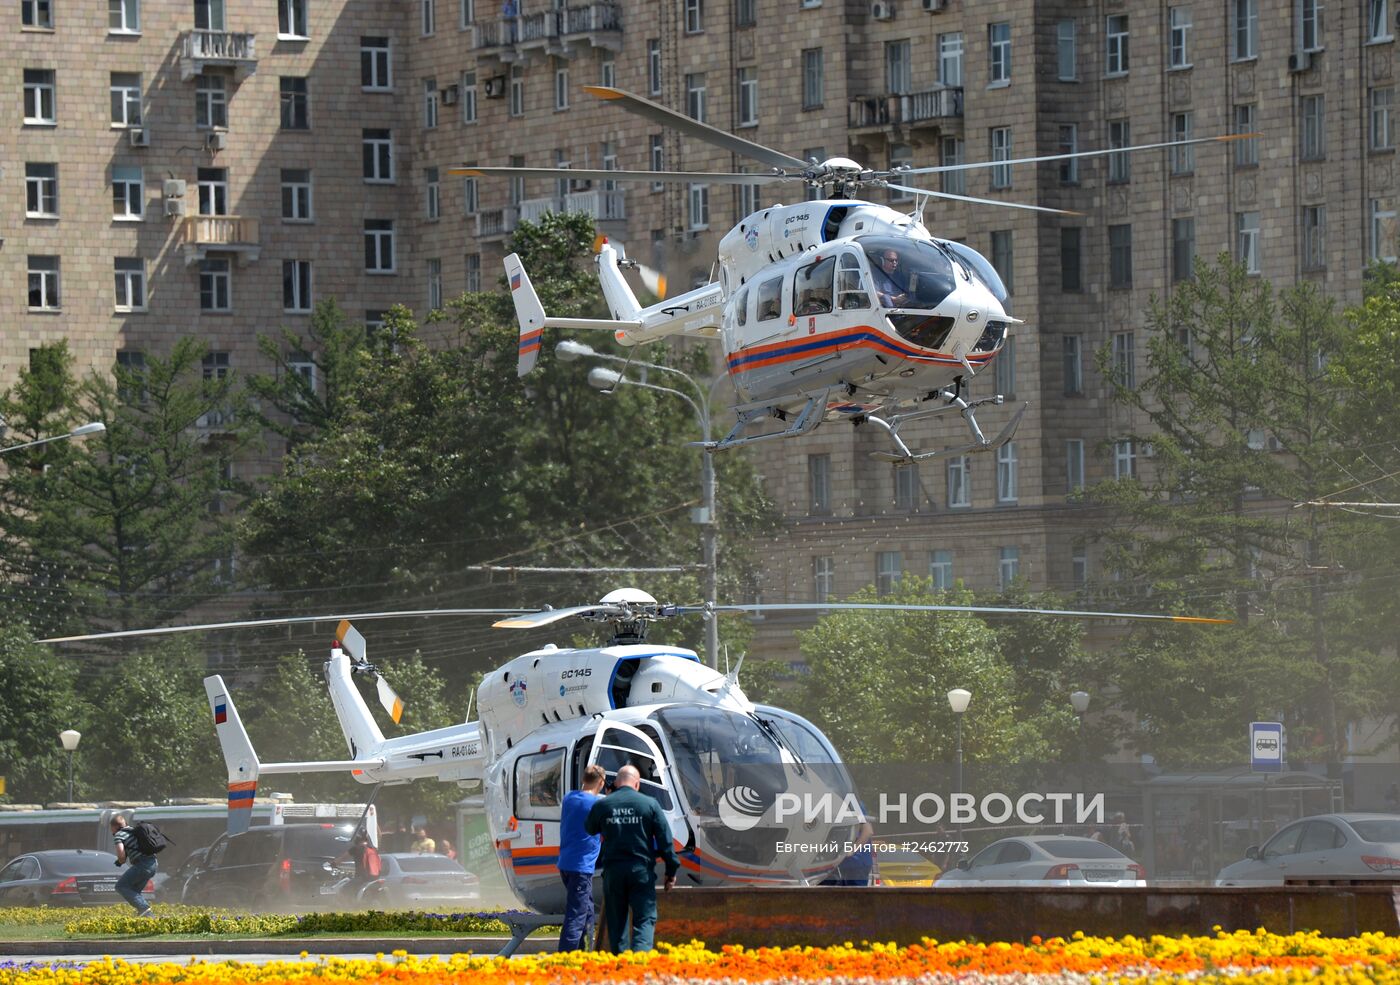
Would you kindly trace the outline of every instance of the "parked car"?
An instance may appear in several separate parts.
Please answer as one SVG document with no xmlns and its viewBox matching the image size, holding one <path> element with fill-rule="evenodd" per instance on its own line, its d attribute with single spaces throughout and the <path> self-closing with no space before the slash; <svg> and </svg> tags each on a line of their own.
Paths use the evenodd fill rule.
<svg viewBox="0 0 1400 985">
<path fill-rule="evenodd" d="M 381 855 L 382 873 L 380 879 L 366 886 L 357 896 L 361 903 L 384 909 L 434 909 L 458 907 L 479 902 L 481 897 L 479 879 L 454 860 L 440 854 L 389 853 Z"/>
<path fill-rule="evenodd" d="M 209 849 L 201 848 L 193 851 L 172 871 L 158 870 L 153 880 L 156 890 L 166 902 L 183 902 L 184 888 L 189 879 L 202 865 Z"/>
<path fill-rule="evenodd" d="M 309 824 L 259 826 L 243 832 L 220 836 L 207 850 L 204 861 L 185 879 L 182 902 L 198 905 L 213 905 L 259 911 L 293 910 L 319 905 L 333 879 L 328 864 L 347 852 L 355 825 Z"/>
<path fill-rule="evenodd" d="M 887 848 L 883 843 L 877 842 L 879 849 L 874 855 L 874 870 L 872 884 L 889 887 L 925 887 L 933 884 L 943 870 L 919 852 L 891 846 Z"/>
<path fill-rule="evenodd" d="M 1215 880 L 1217 886 L 1280 885 L 1289 880 L 1326 881 L 1400 881 L 1400 815 L 1379 813 L 1345 813 L 1310 816 L 1288 824 L 1260 846 L 1250 846 L 1246 851 L 1246 858 L 1222 868 Z"/>
<path fill-rule="evenodd" d="M 976 886 L 1023 886 L 1119 888 L 1146 886 L 1146 875 L 1143 867 L 1115 848 L 1090 838 L 1071 836 L 1025 836 L 1005 839 L 995 842 L 971 858 L 959 861 L 956 867 L 944 872 L 936 882 L 939 887 Z"/>
<path fill-rule="evenodd" d="M 116 882 L 124 870 L 117 868 L 115 854 L 93 850 L 45 850 L 18 856 L 0 869 L 0 906 L 93 906 L 124 902 L 115 889 Z M 149 901 L 156 890 L 153 880 L 144 889 Z"/>
</svg>

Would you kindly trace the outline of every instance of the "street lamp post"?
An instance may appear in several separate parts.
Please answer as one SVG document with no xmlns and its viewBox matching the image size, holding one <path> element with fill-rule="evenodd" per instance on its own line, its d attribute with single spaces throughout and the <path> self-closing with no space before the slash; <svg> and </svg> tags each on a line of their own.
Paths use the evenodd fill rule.
<svg viewBox="0 0 1400 985">
<path fill-rule="evenodd" d="M 74 754 L 81 738 L 81 733 L 72 729 L 66 729 L 59 734 L 62 745 L 68 755 L 68 784 L 67 803 L 73 803 L 73 774 Z"/>
<path fill-rule="evenodd" d="M 78 438 L 105 431 L 105 424 L 99 421 L 82 425 L 69 432 L 63 434 L 45 437 L 20 444 L 0 448 L 0 454 L 34 447 L 52 442 L 74 438 Z"/>
<path fill-rule="evenodd" d="M 1086 754 L 1084 736 L 1084 718 L 1090 704 L 1091 698 L 1088 692 L 1081 690 L 1076 690 L 1070 694 L 1070 701 L 1073 709 L 1078 718 L 1078 730 L 1077 728 L 1079 769 L 1081 790 L 1086 787 Z"/>
<path fill-rule="evenodd" d="M 608 393 L 624 383 L 678 396 L 688 404 L 696 416 L 703 442 L 701 479 L 702 503 L 696 519 L 701 528 L 704 577 L 703 595 L 712 608 L 717 600 L 717 546 L 716 481 L 712 450 L 708 447 L 711 440 L 711 419 L 708 393 L 692 376 L 674 367 L 625 359 L 611 354 L 598 352 L 583 343 L 565 339 L 556 345 L 556 356 L 566 362 L 585 357 L 592 357 L 667 372 L 683 378 L 695 389 L 698 400 L 683 391 L 645 381 L 638 381 L 604 367 L 593 367 L 588 374 L 588 383 L 598 389 Z M 716 615 L 710 611 L 705 618 L 705 644 L 707 661 L 712 668 L 719 669 L 718 625 Z"/>
<path fill-rule="evenodd" d="M 962 688 L 956 688 L 947 692 L 947 698 L 950 708 L 954 714 L 957 722 L 955 764 L 955 794 L 961 794 L 963 786 L 963 755 L 962 732 L 962 718 L 968 707 L 972 696 L 970 691 Z"/>
</svg>

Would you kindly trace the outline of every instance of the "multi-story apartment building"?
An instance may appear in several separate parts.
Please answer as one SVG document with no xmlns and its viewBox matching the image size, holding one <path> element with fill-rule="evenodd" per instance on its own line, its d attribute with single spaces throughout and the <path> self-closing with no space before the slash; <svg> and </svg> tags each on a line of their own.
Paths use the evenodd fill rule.
<svg viewBox="0 0 1400 985">
<path fill-rule="evenodd" d="M 1339 298 L 1356 299 L 1367 258 L 1395 253 L 1394 3 L 1390 0 L 1218 0 L 1160 4 L 1136 0 L 763 0 L 638 2 L 423 0 L 379 4 L 308 0 L 111 0 L 105 5 L 23 0 L 3 36 L 0 90 L 10 92 L 0 157 L 0 385 L 9 384 L 35 344 L 65 335 L 85 367 L 135 361 L 189 332 L 209 342 L 208 373 L 255 368 L 257 333 L 304 324 L 315 301 L 330 296 L 371 322 L 393 302 L 425 312 L 459 291 L 493 287 L 510 230 L 550 209 L 580 209 L 679 284 L 708 278 L 718 237 L 748 211 L 802 194 L 800 189 L 449 177 L 457 164 L 718 170 L 762 167 L 623 113 L 583 93 L 584 84 L 615 85 L 800 157 L 850 156 L 872 167 L 988 161 L 1238 132 L 1262 135 L 1238 142 L 920 177 L 940 191 L 1075 210 L 1070 218 L 934 199 L 923 210 L 930 229 L 983 251 L 1002 272 L 1023 327 L 977 392 L 999 391 L 1031 405 L 1014 442 L 996 453 L 894 468 L 869 460 L 882 435 L 829 424 L 806 439 L 758 445 L 751 453 L 788 522 L 765 552 L 765 598 L 819 600 L 914 573 L 985 588 L 1019 576 L 1035 587 L 1073 588 L 1095 573 L 1085 534 L 1097 518 L 1071 498 L 1084 485 L 1138 468 L 1143 451 L 1118 439 L 1128 423 L 1110 402 L 1094 356 L 1103 349 L 1126 371 L 1140 359 L 1147 303 L 1189 275 L 1192 256 L 1229 252 L 1271 280 L 1314 279 Z M 790 623 L 770 620 L 758 639 L 773 653 L 791 655 Z M 916 430 L 924 448 L 961 440 L 953 421 Z M 998 431 L 1010 406 L 983 413 L 983 427 Z"/>
</svg>

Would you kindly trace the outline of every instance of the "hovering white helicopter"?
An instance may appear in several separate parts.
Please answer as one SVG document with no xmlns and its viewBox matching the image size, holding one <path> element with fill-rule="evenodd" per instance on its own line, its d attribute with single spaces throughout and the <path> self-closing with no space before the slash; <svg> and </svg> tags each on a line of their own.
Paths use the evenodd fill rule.
<svg viewBox="0 0 1400 985">
<path fill-rule="evenodd" d="M 1064 160 L 1258 136 L 1243 134 L 973 164 L 874 171 L 844 157 L 804 161 L 694 120 L 648 99 L 611 87 L 585 86 L 585 90 L 632 113 L 772 168 L 768 173 L 704 173 L 505 167 L 450 168 L 452 174 L 583 180 L 741 184 L 793 183 L 831 197 L 763 209 L 742 219 L 719 243 L 719 281 L 643 308 L 619 271 L 636 263 L 605 243 L 598 253 L 599 276 L 612 320 L 547 316 L 517 254 L 505 257 L 505 267 L 520 327 L 518 372 L 523 377 L 536 363 L 545 327 L 607 330 L 628 347 L 676 335 L 720 341 L 735 391 L 737 422 L 726 436 L 705 446 L 713 450 L 810 432 L 825 420 L 875 424 L 889 433 L 895 450 L 873 454 L 892 463 L 990 450 L 1009 441 L 1027 407 L 1023 404 L 994 438 L 986 438 L 976 420 L 977 407 L 1004 402 L 1001 394 L 971 399 L 966 384 L 1001 352 L 1010 326 L 1022 323 L 1007 312 L 1008 291 L 990 262 L 965 244 L 934 236 L 923 223 L 923 203 L 932 197 L 1066 215 L 1066 210 L 939 192 L 899 183 L 911 176 Z M 952 411 L 962 414 L 971 434 L 967 444 L 915 454 L 898 433 L 906 422 Z M 865 187 L 894 189 L 919 197 L 911 214 L 851 197 Z M 749 428 L 771 418 L 783 423 L 754 434 Z"/>
<path fill-rule="evenodd" d="M 55 643 L 337 620 L 336 641 L 325 669 L 330 695 L 350 752 L 347 760 L 261 763 L 221 675 L 205 678 L 205 689 L 228 772 L 229 831 L 246 830 L 260 776 L 345 771 L 363 784 L 393 784 L 423 778 L 483 786 L 489 827 L 506 880 L 520 902 L 543 913 L 560 913 L 565 899 L 557 870 L 560 810 L 565 793 L 579 787 L 583 768 L 597 762 L 612 778 L 623 764 L 637 766 L 645 793 L 662 804 L 680 860 L 684 885 L 805 885 L 820 882 L 844 856 L 817 846 L 852 842 L 856 820 L 836 811 L 830 822 L 803 817 L 775 820 L 777 796 L 786 793 L 841 804 L 854 789 L 837 752 L 816 725 L 787 710 L 753 703 L 738 686 L 738 667 L 726 675 L 704 665 L 691 650 L 646 642 L 647 626 L 658 619 L 697 613 L 862 609 L 988 614 L 1031 614 L 1194 623 L 1229 622 L 1202 617 L 949 605 L 887 605 L 875 603 L 668 605 L 637 589 L 619 589 L 592 605 L 542 610 L 462 609 L 285 618 L 94 634 L 41 641 Z M 612 635 L 603 647 L 572 649 L 550 644 L 517 657 L 486 675 L 476 692 L 479 720 L 386 740 L 352 678 L 357 673 L 371 676 L 386 712 L 397 722 L 405 705 L 366 657 L 365 640 L 349 619 L 481 614 L 506 615 L 494 626 L 530 630 L 575 618 L 610 626 Z"/>
</svg>

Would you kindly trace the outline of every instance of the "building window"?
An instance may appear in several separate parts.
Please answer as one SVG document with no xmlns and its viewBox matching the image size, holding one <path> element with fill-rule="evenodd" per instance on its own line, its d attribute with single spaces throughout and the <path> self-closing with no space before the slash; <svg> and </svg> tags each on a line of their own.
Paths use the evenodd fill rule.
<svg viewBox="0 0 1400 985">
<path fill-rule="evenodd" d="M 1303 266 L 1305 270 L 1320 270 L 1326 267 L 1325 238 L 1326 210 L 1324 206 L 1305 206 L 1302 211 L 1303 239 Z"/>
<path fill-rule="evenodd" d="M 897 588 L 902 576 L 902 554 L 898 551 L 883 551 L 877 552 L 876 561 L 876 589 L 878 595 L 883 596 L 891 593 Z"/>
<path fill-rule="evenodd" d="M 146 403 L 148 396 L 145 384 L 145 359 L 143 351 L 122 349 L 116 352 L 116 364 L 118 383 L 118 396 L 121 403 L 130 406 L 140 406 Z M 120 285 L 118 291 L 120 296 Z"/>
<path fill-rule="evenodd" d="M 137 73 L 126 73 L 112 72 L 110 78 L 111 123 L 115 126 L 121 127 L 140 126 L 142 118 L 142 93 L 141 75 Z"/>
<path fill-rule="evenodd" d="M 1016 341 L 1014 337 L 1009 337 L 1005 340 L 1002 350 L 996 355 L 994 364 L 995 372 L 995 392 L 1009 399 L 1014 397 L 1016 390 Z"/>
<path fill-rule="evenodd" d="M 1190 35 L 1192 27 L 1192 14 L 1190 6 L 1174 6 L 1169 8 L 1169 55 L 1168 64 L 1169 68 L 1177 69 L 1190 67 Z"/>
<path fill-rule="evenodd" d="M 997 22 L 988 25 L 989 49 L 989 85 L 1008 85 L 1011 77 L 1011 22 Z"/>
<path fill-rule="evenodd" d="M 1114 474 L 1116 479 L 1127 479 L 1136 477 L 1137 454 L 1134 442 L 1130 439 L 1116 441 L 1114 445 Z"/>
<path fill-rule="evenodd" d="M 294 313 L 309 313 L 312 308 L 312 268 L 310 260 L 283 260 L 282 267 L 283 307 L 285 312 Z"/>
<path fill-rule="evenodd" d="M 1111 355 L 1114 380 L 1118 385 L 1128 389 L 1134 389 L 1136 385 L 1135 360 L 1135 338 L 1132 332 L 1121 332 L 1113 334 L 1111 344 Z"/>
<path fill-rule="evenodd" d="M 391 182 L 394 178 L 391 130 L 386 129 L 362 129 L 362 149 L 363 179 L 368 182 Z"/>
<path fill-rule="evenodd" d="M 1020 575 L 1020 552 L 1018 547 L 1010 546 L 999 547 L 998 584 L 999 591 L 1006 592 Z"/>
<path fill-rule="evenodd" d="M 916 510 L 918 506 L 918 489 L 919 485 L 917 465 L 911 463 L 893 467 L 893 478 L 894 505 L 897 510 L 909 512 Z"/>
<path fill-rule="evenodd" d="M 956 137 L 942 137 L 940 143 L 940 164 L 945 167 L 955 167 L 965 163 L 965 141 Z M 966 194 L 966 170 L 949 170 L 940 173 L 940 190 L 949 194 Z"/>
<path fill-rule="evenodd" d="M 475 214 L 479 209 L 479 186 L 476 178 L 464 178 L 462 185 L 463 214 L 468 215 Z"/>
<path fill-rule="evenodd" d="M 664 153 L 663 136 L 659 134 L 649 134 L 649 159 L 652 171 L 664 171 Z M 664 183 L 654 182 L 651 187 L 652 192 L 657 192 L 664 189 Z"/>
<path fill-rule="evenodd" d="M 58 214 L 58 165 L 53 163 L 38 163 L 30 162 L 25 164 L 26 194 L 26 216 L 33 218 L 56 218 Z"/>
<path fill-rule="evenodd" d="M 1084 439 L 1071 439 L 1066 441 L 1066 493 L 1071 494 L 1083 490 L 1085 486 L 1084 459 Z"/>
<path fill-rule="evenodd" d="M 1088 582 L 1088 560 L 1084 544 L 1076 544 L 1071 555 L 1071 577 L 1073 586 L 1077 589 L 1082 589 L 1086 587 Z"/>
<path fill-rule="evenodd" d="M 934 550 L 929 553 L 929 573 L 932 583 L 932 589 L 939 591 L 947 591 L 954 588 L 953 573 L 953 552 L 949 550 Z"/>
<path fill-rule="evenodd" d="M 435 77 L 424 78 L 422 82 L 423 92 L 423 98 L 424 128 L 429 129 L 437 128 L 439 119 L 439 94 Z"/>
<path fill-rule="evenodd" d="M 53 30 L 52 4 L 51 0 L 21 0 L 22 18 L 22 26 L 31 28 Z"/>
<path fill-rule="evenodd" d="M 280 77 L 281 128 L 285 130 L 309 130 L 309 109 L 308 80 L 303 77 Z"/>
<path fill-rule="evenodd" d="M 1253 167 L 1258 165 L 1258 136 L 1234 140 L 1234 163 L 1236 167 Z M 1238 104 L 1233 107 L 1234 133 L 1239 135 L 1256 133 L 1257 108 L 1255 104 Z"/>
<path fill-rule="evenodd" d="M 223 258 L 209 258 L 199 262 L 199 275 L 200 309 L 205 312 L 231 312 L 231 269 L 230 260 Z"/>
<path fill-rule="evenodd" d="M 707 229 L 709 225 L 709 208 L 708 185 L 702 184 L 690 184 L 688 198 L 688 214 L 689 230 L 696 231 Z"/>
<path fill-rule="evenodd" d="M 1247 273 L 1256 275 L 1261 272 L 1260 237 L 1260 212 L 1241 212 L 1236 214 L 1236 255 L 1238 262 L 1242 264 Z"/>
<path fill-rule="evenodd" d="M 947 504 L 949 508 L 967 507 L 971 506 L 970 477 L 970 463 L 967 456 L 951 457 L 947 462 Z"/>
<path fill-rule="evenodd" d="M 1077 334 L 1067 334 L 1062 337 L 1062 360 L 1063 392 L 1064 396 L 1078 396 L 1083 394 L 1082 346 L 1082 337 Z"/>
<path fill-rule="evenodd" d="M 312 196 L 311 173 L 309 169 L 284 169 L 280 171 L 281 190 L 282 218 L 286 221 L 310 221 L 312 217 Z"/>
<path fill-rule="evenodd" d="M 278 38 L 299 40 L 303 40 L 309 37 L 308 22 L 307 0 L 279 0 L 278 5 L 279 21 Z"/>
<path fill-rule="evenodd" d="M 997 449 L 996 457 L 997 463 L 997 502 L 1003 504 L 1012 504 L 1018 501 L 1018 461 L 1015 441 L 1008 441 Z"/>
<path fill-rule="evenodd" d="M 436 166 L 424 169 L 425 199 L 426 216 L 428 220 L 438 220 L 441 215 L 440 171 Z"/>
<path fill-rule="evenodd" d="M 392 91 L 391 56 L 390 42 L 387 37 L 377 36 L 365 36 L 360 38 L 361 88 L 368 91 Z"/>
<path fill-rule="evenodd" d="M 938 67 L 938 80 L 942 85 L 950 87 L 962 87 L 964 83 L 963 65 L 964 47 L 964 37 L 962 32 L 940 33 L 938 39 L 939 62 Z"/>
<path fill-rule="evenodd" d="M 738 118 L 738 127 L 758 126 L 758 84 L 756 68 L 740 68 L 737 72 Z"/>
<path fill-rule="evenodd" d="M 1072 19 L 1062 19 L 1057 22 L 1057 76 L 1060 81 L 1076 81 L 1078 77 L 1077 72 L 1077 53 L 1076 22 Z"/>
<path fill-rule="evenodd" d="M 1013 275 L 1014 271 L 1012 230 L 993 230 L 990 234 L 990 244 L 991 262 L 1006 288 L 1008 294 L 1013 293 Z"/>
<path fill-rule="evenodd" d="M 755 26 L 757 22 L 757 0 L 736 0 L 735 26 L 742 28 Z"/>
<path fill-rule="evenodd" d="M 366 219 L 364 223 L 364 238 L 365 268 L 368 273 L 393 273 L 395 268 L 394 220 L 382 219 Z"/>
<path fill-rule="evenodd" d="M 908 143 L 890 143 L 890 157 L 889 162 L 891 171 L 913 166 L 913 148 Z M 913 196 L 911 192 L 901 191 L 892 188 L 889 193 L 891 202 L 902 202 L 911 200 Z M 822 154 L 816 159 L 821 160 L 825 158 L 824 148 Z"/>
<path fill-rule="evenodd" d="M 1125 75 L 1129 69 L 1129 41 L 1128 16 L 1124 14 L 1111 15 L 1106 18 L 1106 74 L 1110 76 Z"/>
<path fill-rule="evenodd" d="M 1010 161 L 1012 154 L 1012 139 L 1010 127 L 997 127 L 990 130 L 991 161 Z M 1009 189 L 1011 185 L 1011 166 L 1006 164 L 995 164 L 990 170 L 990 185 L 993 190 Z"/>
<path fill-rule="evenodd" d="M 226 79 L 223 75 L 200 74 L 196 76 L 196 108 L 195 119 L 197 127 L 203 129 L 224 129 L 228 127 Z"/>
<path fill-rule="evenodd" d="M 1369 249 L 1369 259 L 1373 261 L 1382 261 L 1388 263 L 1396 263 L 1397 239 L 1396 212 L 1395 208 L 1385 208 L 1380 200 L 1372 199 L 1369 204 L 1370 222 Z"/>
<path fill-rule="evenodd" d="M 1082 290 L 1082 227 L 1061 227 L 1060 233 L 1061 290 L 1067 292 L 1078 292 Z"/>
<path fill-rule="evenodd" d="M 206 216 L 220 216 L 229 214 L 229 189 L 227 168 L 198 168 L 196 173 L 197 179 L 197 192 L 198 214 Z"/>
<path fill-rule="evenodd" d="M 1109 183 L 1125 183 L 1131 180 L 1130 153 L 1113 153 L 1108 155 L 1108 174 L 1107 179 Z M 1108 145 L 1111 150 L 1130 146 L 1130 128 L 1128 120 L 1115 120 L 1108 123 Z"/>
<path fill-rule="evenodd" d="M 37 69 L 24 69 L 23 80 L 24 123 L 28 125 L 47 125 L 56 124 L 55 72 L 51 70 Z"/>
<path fill-rule="evenodd" d="M 1389 0 L 1369 0 L 1368 7 L 1368 35 L 1370 41 L 1386 41 L 1392 39 L 1390 14 L 1389 9 Z"/>
<path fill-rule="evenodd" d="M 143 173 L 141 167 L 121 166 L 114 166 L 112 170 L 113 217 L 119 219 L 142 219 L 144 212 L 144 196 Z"/>
<path fill-rule="evenodd" d="M 809 503 L 808 513 L 812 515 L 830 515 L 832 511 L 831 482 L 831 467 L 830 456 L 826 454 L 808 455 Z"/>
<path fill-rule="evenodd" d="M 830 556 L 813 557 L 813 577 L 814 601 L 820 603 L 828 601 L 834 595 L 834 558 Z"/>
<path fill-rule="evenodd" d="M 478 100 L 477 77 L 474 71 L 462 72 L 460 87 L 461 119 L 464 124 L 475 124 L 478 119 Z"/>
<path fill-rule="evenodd" d="M 1129 288 L 1132 284 L 1132 228 L 1128 223 L 1108 226 L 1110 259 L 1110 288 Z"/>
<path fill-rule="evenodd" d="M 36 255 L 28 255 L 28 308 L 33 311 L 56 311 L 60 309 L 60 261 L 58 256 Z"/>
<path fill-rule="evenodd" d="M 524 103 L 523 80 L 524 68 L 517 64 L 511 66 L 509 74 L 509 99 L 508 114 L 513 118 L 518 118 L 524 115 Z"/>
<path fill-rule="evenodd" d="M 421 22 L 421 34 L 425 36 L 435 34 L 436 0 L 420 0 Z"/>
<path fill-rule="evenodd" d="M 433 311 L 441 309 L 443 304 L 442 268 L 440 258 L 427 259 L 428 308 Z"/>
<path fill-rule="evenodd" d="M 661 94 L 662 78 L 662 67 L 660 39 L 652 38 L 647 40 L 648 93 L 653 96 Z"/>
<path fill-rule="evenodd" d="M 1369 142 L 1371 151 L 1394 150 L 1392 111 L 1394 88 L 1388 86 L 1372 88 L 1369 93 L 1370 113 Z"/>
<path fill-rule="evenodd" d="M 477 253 L 465 254 L 465 290 L 472 293 L 481 292 L 481 255 Z"/>
<path fill-rule="evenodd" d="M 1195 147 L 1192 143 L 1173 147 L 1170 150 L 1171 173 L 1175 175 L 1191 174 L 1194 170 Z M 1171 141 L 1187 141 L 1193 138 L 1193 114 L 1189 112 L 1171 114 Z"/>
<path fill-rule="evenodd" d="M 222 0 L 194 0 L 194 29 L 221 32 L 226 30 L 225 11 L 225 6 Z"/>
<path fill-rule="evenodd" d="M 1322 40 L 1323 29 L 1322 18 L 1323 5 L 1322 0 L 1298 0 L 1298 37 L 1299 49 L 1306 52 L 1318 51 L 1323 47 Z"/>
<path fill-rule="evenodd" d="M 1195 227 L 1194 218 L 1173 218 L 1172 223 L 1172 280 L 1177 283 L 1192 279 L 1194 272 L 1195 242 Z"/>
<path fill-rule="evenodd" d="M 738 212 L 739 216 L 746 216 L 758 211 L 762 208 L 760 190 L 760 186 L 755 184 L 737 186 L 739 205 Z M 746 168 L 741 168 L 741 171 L 746 171 Z"/>
<path fill-rule="evenodd" d="M 139 0 L 108 0 L 109 26 L 109 33 L 124 34 L 135 34 L 140 32 Z"/>
<path fill-rule="evenodd" d="M 1063 155 L 1077 154 L 1077 124 L 1061 124 L 1058 128 L 1059 139 L 1057 153 Z M 1063 185 L 1077 185 L 1079 180 L 1078 165 L 1078 158 L 1069 157 L 1058 162 L 1059 181 Z"/>
<path fill-rule="evenodd" d="M 704 122 L 706 115 L 706 81 L 704 73 L 694 73 L 685 75 L 686 101 L 687 115 L 700 122 Z"/>
<path fill-rule="evenodd" d="M 1233 58 L 1244 59 L 1257 57 L 1258 21 L 1258 0 L 1231 0 L 1233 45 Z"/>
<path fill-rule="evenodd" d="M 1325 97 L 1320 94 L 1300 96 L 1300 114 L 1301 118 L 1300 133 L 1300 160 L 1322 160 L 1326 155 L 1325 122 Z"/>
<path fill-rule="evenodd" d="M 820 108 L 824 101 L 824 69 L 822 48 L 803 49 L 802 55 L 803 77 L 803 98 L 802 109 L 807 110 Z"/>
<path fill-rule="evenodd" d="M 909 39 L 886 42 L 884 46 L 885 58 L 885 76 L 886 92 L 890 94 L 908 94 L 912 89 L 911 43 Z"/>
<path fill-rule="evenodd" d="M 703 32 L 704 28 L 703 19 L 703 0 L 684 0 L 684 8 L 685 30 L 687 34 L 694 34 Z"/>
</svg>

